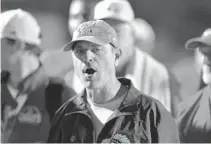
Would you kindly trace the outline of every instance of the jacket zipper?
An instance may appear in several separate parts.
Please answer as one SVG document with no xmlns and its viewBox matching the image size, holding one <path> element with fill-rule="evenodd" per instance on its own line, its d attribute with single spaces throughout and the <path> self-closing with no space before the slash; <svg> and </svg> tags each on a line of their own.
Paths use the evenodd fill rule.
<svg viewBox="0 0 211 144">
<path fill-rule="evenodd" d="M 121 116 L 131 115 L 133 114 L 125 113 L 121 115 L 116 115 L 118 112 L 117 110 L 114 114 L 117 116 L 112 117 L 114 118 L 108 120 L 104 125 L 99 133 L 98 137 L 103 130 L 105 126 L 106 127 L 107 124 L 111 121 Z M 112 135 L 111 139 L 113 137 Z M 118 128 L 117 127 L 117 129 L 118 129 Z M 96 142 L 97 142 L 97 141 L 96 140 Z"/>
<path fill-rule="evenodd" d="M 99 138 L 96 138 L 96 126 L 94 124 L 92 118 L 91 120 L 91 116 L 83 112 L 79 111 L 76 112 L 66 113 L 65 116 L 68 116 L 72 114 L 78 113 L 79 115 L 79 113 L 84 115 L 88 117 L 90 120 L 94 129 L 93 132 L 93 142 L 96 143 L 97 143 L 97 139 Z M 134 104 L 135 103 L 131 104 L 130 104 L 123 107 L 120 107 L 120 109 L 118 109 L 111 115 L 116 115 L 111 119 L 110 119 L 105 123 L 103 127 L 99 133 L 100 136 L 100 134 L 106 125 L 108 123 L 114 119 L 120 117 L 118 116 L 132 115 L 132 113 L 124 113 L 120 115 L 117 115 L 120 111 L 122 109 L 129 106 Z"/>
<path fill-rule="evenodd" d="M 98 136 L 100 135 L 100 134 L 103 130 L 107 123 L 108 123 L 116 118 L 118 118 L 120 116 L 132 115 L 132 113 L 130 112 L 126 113 L 122 113 L 120 111 L 122 109 L 129 106 L 134 105 L 134 103 L 130 104 L 129 104 L 122 107 L 120 105 L 120 108 L 114 111 L 114 113 L 110 116 L 112 117 L 110 120 L 110 117 L 106 123 L 105 123 Z M 122 114 L 118 115 L 118 113 L 120 113 Z M 115 115 L 114 116 L 114 117 L 111 116 Z M 112 135 L 112 137 L 113 137 L 113 136 Z"/>
</svg>

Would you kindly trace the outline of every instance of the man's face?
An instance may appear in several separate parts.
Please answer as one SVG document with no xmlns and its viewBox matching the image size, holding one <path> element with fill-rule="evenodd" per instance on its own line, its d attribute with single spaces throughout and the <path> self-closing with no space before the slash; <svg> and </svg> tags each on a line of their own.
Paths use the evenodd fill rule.
<svg viewBox="0 0 211 144">
<path fill-rule="evenodd" d="M 134 40 L 131 25 L 127 23 L 117 21 L 117 20 L 106 19 L 105 21 L 113 27 L 117 34 L 119 41 L 120 47 L 122 51 L 122 55 L 119 62 L 118 69 L 121 70 L 121 69 L 125 64 L 129 62 L 133 55 L 134 49 Z"/>
<path fill-rule="evenodd" d="M 75 70 L 83 85 L 87 88 L 91 89 L 102 88 L 109 84 L 109 80 L 110 82 L 115 76 L 115 55 L 113 51 L 113 47 L 109 44 L 103 46 L 92 43 L 90 42 L 82 41 L 75 44 L 72 54 L 73 56 L 73 61 Z"/>
<path fill-rule="evenodd" d="M 73 1 L 70 7 L 69 12 L 69 16 L 68 25 L 70 34 L 72 35 L 73 31 L 77 28 L 78 25 L 84 22 L 89 20 L 91 16 L 90 17 L 91 13 L 91 11 L 88 7 L 88 4 L 84 1 L 86 0 L 82 1 L 80 0 L 76 0 L 74 1 Z"/>
<path fill-rule="evenodd" d="M 203 74 L 202 76 L 204 83 L 209 84 L 211 84 L 211 46 L 203 46 L 205 47 L 201 47 L 200 46 L 199 51 L 202 55 L 202 60 L 203 58 L 202 65 L 202 74 Z"/>
<path fill-rule="evenodd" d="M 11 77 L 13 80 L 14 81 L 19 82 L 33 71 L 38 68 L 39 62 L 38 58 L 32 54 L 24 50 L 24 46 L 19 42 L 16 40 L 15 40 L 8 38 L 5 38 L 1 39 L 1 49 L 2 55 L 1 53 L 2 58 L 1 67 L 2 71 L 6 71 L 10 72 L 11 76 Z"/>
</svg>

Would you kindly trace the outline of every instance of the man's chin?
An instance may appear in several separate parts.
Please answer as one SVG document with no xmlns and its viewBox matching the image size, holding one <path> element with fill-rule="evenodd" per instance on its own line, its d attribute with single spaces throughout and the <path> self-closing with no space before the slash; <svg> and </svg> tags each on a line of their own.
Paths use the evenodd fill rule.
<svg viewBox="0 0 211 144">
<path fill-rule="evenodd" d="M 97 86 L 96 82 L 90 81 L 85 81 L 84 83 L 84 87 L 88 89 L 93 90 L 97 88 Z"/>
</svg>

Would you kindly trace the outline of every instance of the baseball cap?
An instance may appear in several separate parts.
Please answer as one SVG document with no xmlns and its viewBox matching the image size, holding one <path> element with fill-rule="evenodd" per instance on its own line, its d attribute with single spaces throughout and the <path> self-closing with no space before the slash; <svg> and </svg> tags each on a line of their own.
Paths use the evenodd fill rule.
<svg viewBox="0 0 211 144">
<path fill-rule="evenodd" d="M 185 48 L 188 49 L 194 49 L 201 46 L 206 45 L 211 46 L 211 28 L 207 28 L 200 37 L 193 38 L 187 41 L 185 45 Z"/>
<path fill-rule="evenodd" d="M 103 0 L 96 4 L 94 14 L 94 19 L 113 19 L 118 20 L 124 22 L 131 22 L 134 18 L 134 12 L 131 5 L 130 4 L 127 0 Z"/>
<path fill-rule="evenodd" d="M 21 9 L 15 9 L 13 10 L 9 10 L 1 13 L 0 16 L 1 20 L 0 29 L 0 34 L 1 38 L 9 38 L 14 39 L 21 40 L 27 43 L 31 44 L 40 45 L 41 41 L 41 35 L 40 28 L 36 20 L 30 13 L 25 11 Z"/>
<path fill-rule="evenodd" d="M 75 31 L 73 32 L 73 36 L 72 41 L 67 44 L 64 48 L 63 51 L 68 51 L 73 49 L 75 42 L 82 41 L 86 41 L 94 43 L 99 45 L 103 45 L 111 43 L 114 47 L 119 47 L 118 42 L 117 35 L 114 29 L 108 24 L 105 21 L 101 20 L 93 20 L 95 21 L 91 21 L 85 22 L 79 25 Z"/>
</svg>

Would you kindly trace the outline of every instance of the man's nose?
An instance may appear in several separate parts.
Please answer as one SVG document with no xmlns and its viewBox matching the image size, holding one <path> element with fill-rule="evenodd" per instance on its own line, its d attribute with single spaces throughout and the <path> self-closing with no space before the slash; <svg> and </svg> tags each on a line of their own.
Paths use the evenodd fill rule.
<svg viewBox="0 0 211 144">
<path fill-rule="evenodd" d="M 86 53 L 85 58 L 87 63 L 88 62 L 92 62 L 94 57 L 94 55 L 92 51 L 91 50 L 87 50 Z"/>
</svg>

